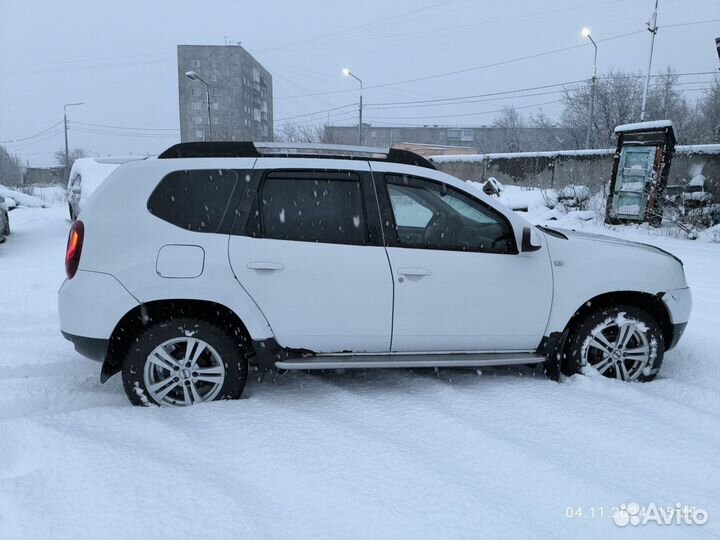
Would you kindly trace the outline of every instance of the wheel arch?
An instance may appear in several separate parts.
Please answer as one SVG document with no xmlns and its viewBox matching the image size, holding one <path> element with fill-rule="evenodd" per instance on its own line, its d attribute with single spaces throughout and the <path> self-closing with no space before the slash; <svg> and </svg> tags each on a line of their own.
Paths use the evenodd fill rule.
<svg viewBox="0 0 720 540">
<path fill-rule="evenodd" d="M 630 305 L 647 311 L 658 323 L 662 331 L 665 350 L 669 348 L 673 338 L 673 325 L 667 308 L 661 298 L 663 293 L 653 294 L 637 291 L 614 291 L 598 295 L 584 302 L 574 313 L 569 320 L 563 332 L 565 335 L 581 319 L 593 310 L 604 307 L 616 305 Z"/>
<path fill-rule="evenodd" d="M 223 304 L 211 301 L 187 299 L 163 299 L 140 304 L 131 309 L 118 321 L 110 337 L 106 356 L 102 366 L 101 375 L 102 384 L 122 369 L 122 361 L 136 337 L 145 328 L 153 323 L 173 317 L 189 317 L 202 319 L 224 328 L 228 328 L 237 341 L 252 350 L 252 341 L 251 336 L 245 324 L 235 312 Z"/>
</svg>

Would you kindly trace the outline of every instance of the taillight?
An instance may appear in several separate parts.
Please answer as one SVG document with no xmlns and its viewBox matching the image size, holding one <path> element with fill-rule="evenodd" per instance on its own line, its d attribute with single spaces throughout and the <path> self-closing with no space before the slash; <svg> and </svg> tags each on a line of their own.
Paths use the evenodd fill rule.
<svg viewBox="0 0 720 540">
<path fill-rule="evenodd" d="M 68 279 L 72 279 L 76 273 L 79 265 L 84 237 L 84 225 L 82 221 L 76 220 L 73 224 L 70 230 L 66 251 L 65 262 L 66 274 Z"/>
</svg>

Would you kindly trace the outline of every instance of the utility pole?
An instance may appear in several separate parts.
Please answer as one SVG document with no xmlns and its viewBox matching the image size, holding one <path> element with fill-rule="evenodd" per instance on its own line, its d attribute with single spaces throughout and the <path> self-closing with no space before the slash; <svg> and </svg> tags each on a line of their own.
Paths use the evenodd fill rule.
<svg viewBox="0 0 720 540">
<path fill-rule="evenodd" d="M 362 80 L 360 83 L 359 110 L 359 116 L 358 139 L 358 144 L 362 147 L 362 136 L 363 114 L 363 93 Z"/>
<path fill-rule="evenodd" d="M 595 94 L 597 67 L 597 56 L 598 50 L 597 45 L 592 36 L 589 28 L 584 28 L 581 34 L 589 39 L 594 47 L 594 56 L 591 86 L 591 91 L 589 113 L 588 126 L 586 134 L 585 148 L 589 150 L 591 142 L 591 135 L 593 123 Z"/>
<path fill-rule="evenodd" d="M 63 105 L 64 113 L 64 140 L 65 146 L 64 169 L 64 175 L 65 183 L 67 183 L 69 179 L 69 157 L 68 134 L 67 108 L 73 106 L 79 106 L 85 104 L 82 102 L 73 103 Z"/>
<path fill-rule="evenodd" d="M 644 90 L 643 95 L 640 121 L 644 121 L 645 119 L 647 94 L 651 75 L 651 69 L 654 45 L 655 37 L 658 31 L 657 20 L 658 0 L 655 0 L 655 6 L 653 14 L 650 21 L 648 23 L 648 30 L 651 34 L 651 44 L 648 63 L 648 67 Z"/>
</svg>

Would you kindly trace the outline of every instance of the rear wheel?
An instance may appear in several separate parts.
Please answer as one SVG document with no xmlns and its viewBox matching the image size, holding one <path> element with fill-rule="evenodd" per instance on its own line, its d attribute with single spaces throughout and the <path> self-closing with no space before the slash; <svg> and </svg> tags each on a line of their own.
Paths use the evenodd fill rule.
<svg viewBox="0 0 720 540">
<path fill-rule="evenodd" d="M 663 334 L 656 320 L 642 309 L 632 306 L 601 307 L 587 315 L 577 323 L 569 335 L 563 367 L 565 374 L 581 373 L 588 368 L 593 368 L 606 377 L 632 382 L 646 382 L 654 379 L 659 371 L 663 358 L 664 348 Z"/>
<path fill-rule="evenodd" d="M 211 323 L 198 319 L 182 318 L 168 320 L 151 326 L 143 331 L 126 356 L 122 372 L 124 389 L 130 401 L 135 405 L 187 406 L 222 399 L 239 399 L 245 386 L 248 370 L 246 351 L 229 333 Z"/>
</svg>

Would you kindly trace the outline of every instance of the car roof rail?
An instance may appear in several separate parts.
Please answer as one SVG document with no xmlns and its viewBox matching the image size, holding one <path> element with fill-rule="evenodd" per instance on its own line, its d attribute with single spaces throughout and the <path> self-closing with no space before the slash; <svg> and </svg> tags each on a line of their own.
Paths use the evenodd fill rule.
<svg viewBox="0 0 720 540">
<path fill-rule="evenodd" d="M 418 166 L 433 169 L 437 168 L 424 157 L 407 150 L 395 148 L 380 148 L 357 146 L 302 143 L 249 142 L 231 141 L 217 141 L 215 142 L 193 142 L 176 144 L 167 149 L 158 156 L 158 159 L 201 158 L 284 157 L 363 160 L 378 161 Z"/>
</svg>

